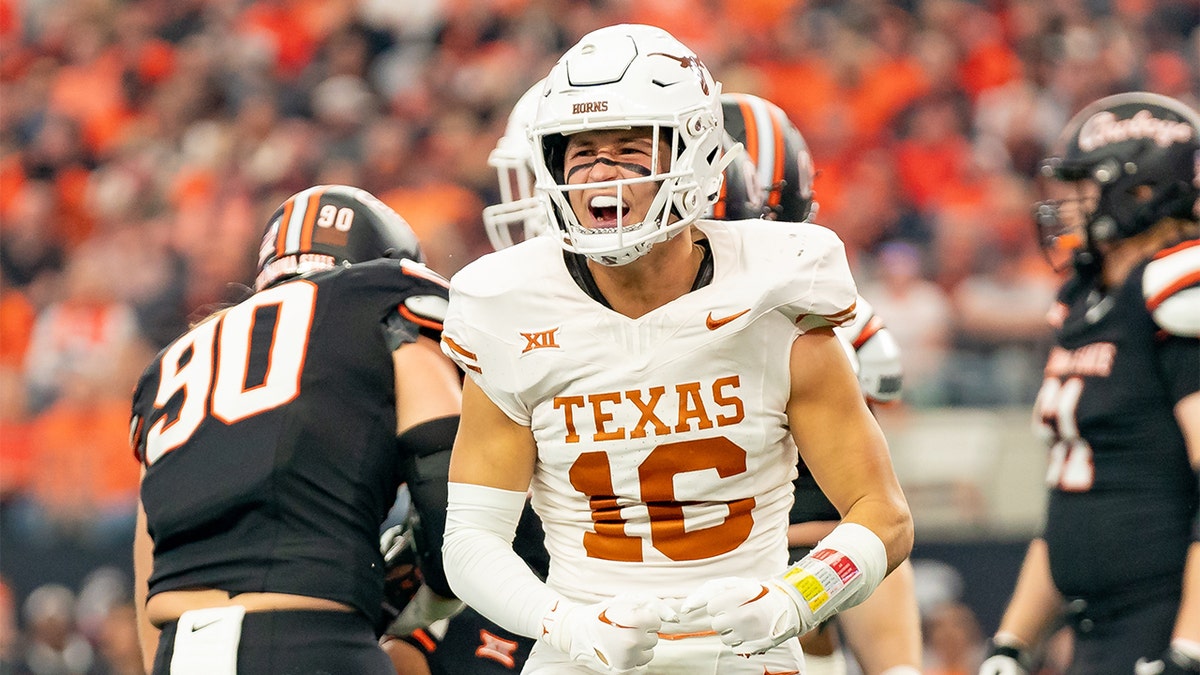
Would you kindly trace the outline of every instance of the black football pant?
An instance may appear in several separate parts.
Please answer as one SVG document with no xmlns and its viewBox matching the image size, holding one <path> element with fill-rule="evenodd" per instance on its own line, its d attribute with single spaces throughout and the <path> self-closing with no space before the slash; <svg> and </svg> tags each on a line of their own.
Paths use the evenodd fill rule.
<svg viewBox="0 0 1200 675">
<path fill-rule="evenodd" d="M 1136 603 L 1108 611 L 1100 611 L 1084 608 L 1070 617 L 1075 640 L 1074 656 L 1067 675 L 1130 675 L 1139 657 L 1149 660 L 1160 658 L 1169 645 L 1180 602 L 1180 588 L 1173 588 L 1154 594 L 1148 593 Z"/>
<path fill-rule="evenodd" d="M 305 611 L 286 611 L 247 612 L 244 617 L 237 655 L 238 675 L 396 675 L 389 657 L 380 649 L 370 622 L 359 613 L 303 610 Z M 162 629 L 152 675 L 169 675 L 177 622 L 169 622 Z"/>
</svg>

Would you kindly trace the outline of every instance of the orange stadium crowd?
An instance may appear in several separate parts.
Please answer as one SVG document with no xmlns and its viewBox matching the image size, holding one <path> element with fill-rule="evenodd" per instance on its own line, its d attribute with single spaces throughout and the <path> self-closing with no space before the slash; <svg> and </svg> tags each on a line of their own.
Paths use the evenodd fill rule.
<svg viewBox="0 0 1200 675">
<path fill-rule="evenodd" d="M 626 22 L 662 25 L 699 54 L 727 91 L 755 93 L 780 105 L 800 128 L 814 154 L 817 220 L 845 240 L 860 288 L 895 334 L 905 358 L 905 407 L 1025 405 L 1032 401 L 1050 335 L 1043 319 L 1058 280 L 1038 252 L 1029 210 L 1037 195 L 1036 168 L 1068 118 L 1099 95 L 1139 88 L 1200 105 L 1200 13 L 1194 0 L 410 0 L 0 0 L 0 492 L 5 557 L 64 540 L 128 554 L 139 471 L 127 444 L 130 390 L 145 363 L 206 308 L 243 297 L 252 278 L 257 238 L 268 215 L 288 195 L 317 183 L 352 184 L 376 194 L 413 224 L 433 268 L 447 277 L 489 249 L 479 212 L 499 199 L 495 172 L 486 162 L 515 101 L 579 36 L 601 25 Z M 14 633 L 68 602 L 59 586 L 30 593 L 38 575 L 6 566 L 0 615 L 0 664 L 19 661 Z M 63 673 L 138 672 L 98 635 L 115 629 L 93 621 L 89 658 Z"/>
</svg>

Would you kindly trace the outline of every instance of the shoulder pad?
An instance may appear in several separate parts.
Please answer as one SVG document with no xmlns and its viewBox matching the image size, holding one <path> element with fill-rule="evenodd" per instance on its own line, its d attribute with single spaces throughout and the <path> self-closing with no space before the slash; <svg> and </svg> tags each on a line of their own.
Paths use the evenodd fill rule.
<svg viewBox="0 0 1200 675">
<path fill-rule="evenodd" d="M 408 296 L 397 309 L 403 317 L 423 327 L 440 331 L 445 320 L 448 301 L 444 296 L 428 294 Z"/>
<path fill-rule="evenodd" d="M 764 295 L 769 303 L 795 323 L 801 332 L 821 327 L 847 325 L 853 322 L 856 311 L 856 290 L 849 268 L 842 241 L 831 230 L 815 224 L 762 221 L 736 221 L 722 224 L 731 236 L 730 243 L 742 249 L 746 268 L 752 270 L 766 291 Z"/>
<path fill-rule="evenodd" d="M 386 342 L 389 350 L 393 351 L 402 345 L 415 342 L 421 333 L 436 341 L 440 341 L 447 310 L 448 302 L 446 298 L 439 295 L 428 294 L 408 296 L 398 305 L 395 311 L 389 314 L 384 321 Z"/>
<path fill-rule="evenodd" d="M 439 274 L 422 263 L 416 262 L 409 259 L 400 259 L 400 265 L 404 274 L 426 280 L 445 288 L 449 288 L 449 281 Z"/>
<path fill-rule="evenodd" d="M 1193 240 L 1159 252 L 1145 267 L 1142 278 L 1142 291 L 1147 307 L 1157 325 L 1171 334 L 1187 337 L 1200 337 L 1200 241 Z"/>
<path fill-rule="evenodd" d="M 504 294 L 528 282 L 532 278 L 544 275 L 550 265 L 561 265 L 562 249 L 553 237 L 535 237 L 514 246 L 485 254 L 469 263 L 456 273 L 451 281 L 451 285 L 459 294 L 481 299 L 493 298 Z"/>
</svg>

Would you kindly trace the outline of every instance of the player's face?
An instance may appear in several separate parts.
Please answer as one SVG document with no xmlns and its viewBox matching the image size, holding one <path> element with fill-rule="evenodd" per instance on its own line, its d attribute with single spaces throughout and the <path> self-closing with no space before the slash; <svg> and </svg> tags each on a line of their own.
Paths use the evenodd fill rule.
<svg viewBox="0 0 1200 675">
<path fill-rule="evenodd" d="M 564 173 L 568 184 L 596 183 L 616 180 L 648 177 L 652 175 L 653 163 L 657 157 L 657 172 L 665 172 L 670 166 L 670 143 L 661 139 L 655 154 L 651 130 L 647 128 L 634 128 L 625 130 L 603 130 L 583 132 L 569 136 L 565 152 Z M 568 192 L 568 196 L 572 209 L 582 225 L 590 229 L 616 227 L 619 211 L 622 226 L 642 222 L 660 186 L 660 181 L 645 181 L 620 186 L 612 185 Z"/>
<path fill-rule="evenodd" d="M 1056 203 L 1058 230 L 1048 244 L 1046 251 L 1051 257 L 1051 263 L 1058 269 L 1064 270 L 1074 251 L 1083 248 L 1086 242 L 1086 225 L 1089 215 L 1093 213 L 1098 206 L 1100 190 L 1098 184 L 1091 180 L 1068 181 L 1049 180 L 1042 182 L 1046 197 Z"/>
<path fill-rule="evenodd" d="M 1081 231 L 1085 225 L 1088 215 L 1094 212 L 1098 204 L 1100 192 L 1099 184 L 1091 180 L 1082 180 L 1078 181 L 1055 181 L 1057 195 L 1054 197 L 1060 201 L 1059 213 L 1065 224 L 1073 230 Z"/>
</svg>

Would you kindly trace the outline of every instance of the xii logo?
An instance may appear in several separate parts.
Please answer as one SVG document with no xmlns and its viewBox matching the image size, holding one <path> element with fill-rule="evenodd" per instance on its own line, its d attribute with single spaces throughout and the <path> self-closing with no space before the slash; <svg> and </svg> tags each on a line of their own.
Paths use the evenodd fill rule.
<svg viewBox="0 0 1200 675">
<path fill-rule="evenodd" d="M 526 339 L 526 344 L 521 354 L 529 352 L 535 349 L 548 348 L 560 348 L 556 341 L 556 334 L 558 327 L 546 331 L 523 333 L 520 334 Z"/>
</svg>

